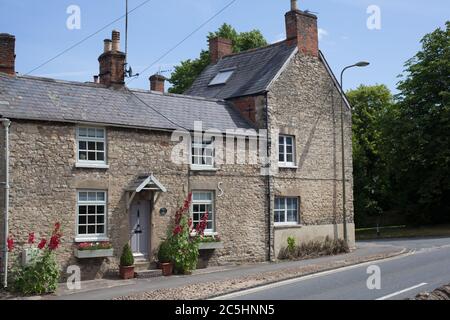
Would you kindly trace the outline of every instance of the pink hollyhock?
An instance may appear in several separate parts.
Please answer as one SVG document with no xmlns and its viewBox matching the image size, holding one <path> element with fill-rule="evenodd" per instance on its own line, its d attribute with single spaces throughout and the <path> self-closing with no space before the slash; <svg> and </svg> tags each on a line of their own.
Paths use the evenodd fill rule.
<svg viewBox="0 0 450 320">
<path fill-rule="evenodd" d="M 42 250 L 45 246 L 47 242 L 48 241 L 44 238 L 42 238 L 38 245 L 38 249 Z"/>
<path fill-rule="evenodd" d="M 179 225 L 175 227 L 173 231 L 173 235 L 175 236 L 181 233 L 182 231 L 182 227 Z"/>
<path fill-rule="evenodd" d="M 7 244 L 8 252 L 11 252 L 14 248 L 14 238 L 13 240 L 12 236 L 8 236 L 7 240 Z"/>
<path fill-rule="evenodd" d="M 34 244 L 35 242 L 35 234 L 36 233 L 33 232 L 29 233 L 28 240 L 28 244 Z"/>
<path fill-rule="evenodd" d="M 54 233 L 58 233 L 60 229 L 61 225 L 58 221 L 56 224 L 55 222 L 54 228 L 55 226 Z"/>
</svg>

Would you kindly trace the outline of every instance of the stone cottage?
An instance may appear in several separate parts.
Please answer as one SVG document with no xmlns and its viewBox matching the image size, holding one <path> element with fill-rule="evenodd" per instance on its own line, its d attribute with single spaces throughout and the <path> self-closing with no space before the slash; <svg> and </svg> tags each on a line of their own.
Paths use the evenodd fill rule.
<svg viewBox="0 0 450 320">
<path fill-rule="evenodd" d="M 354 245 L 354 233 L 352 197 L 351 118 L 350 107 L 322 53 L 318 49 L 317 16 L 297 9 L 294 1 L 286 17 L 287 40 L 261 48 L 233 54 L 231 40 L 217 38 L 210 41 L 211 63 L 183 96 L 164 93 L 164 77 L 157 75 L 150 77 L 151 91 L 129 89 L 125 83 L 125 55 L 120 49 L 120 33 L 113 31 L 111 40 L 105 40 L 103 52 L 99 58 L 100 72 L 93 82 L 77 83 L 15 74 L 15 36 L 0 33 L 0 237 L 2 272 L 6 263 L 13 264 L 30 231 L 45 236 L 57 221 L 62 224 L 64 235 L 58 258 L 63 266 L 80 265 L 84 279 L 99 277 L 115 267 L 123 245 L 130 242 L 138 264 L 151 269 L 159 245 L 175 212 L 189 192 L 194 193 L 191 214 L 197 224 L 205 212 L 209 212 L 207 233 L 220 236 L 221 244 L 205 253 L 212 264 L 256 262 L 275 260 L 281 247 L 285 246 L 287 237 L 292 236 L 301 242 L 317 239 L 343 237 L 343 212 L 341 160 L 340 104 L 345 103 L 345 148 L 347 227 L 349 244 Z M 260 153 L 267 155 L 265 162 L 237 161 L 218 161 L 219 150 L 215 149 L 221 133 L 228 131 L 236 133 L 226 137 L 227 157 L 231 146 L 232 158 L 247 154 L 252 138 L 247 132 L 258 132 Z M 181 142 L 172 135 L 178 129 L 194 135 L 195 125 L 201 122 L 203 132 L 215 128 L 216 137 L 196 136 L 190 139 L 188 162 L 173 162 L 174 150 Z M 77 242 L 111 241 L 115 257 L 80 259 L 74 254 Z M 19 249 L 8 256 L 5 243 L 8 235 L 14 235 Z M 244 144 L 239 146 L 237 132 L 244 132 Z"/>
</svg>

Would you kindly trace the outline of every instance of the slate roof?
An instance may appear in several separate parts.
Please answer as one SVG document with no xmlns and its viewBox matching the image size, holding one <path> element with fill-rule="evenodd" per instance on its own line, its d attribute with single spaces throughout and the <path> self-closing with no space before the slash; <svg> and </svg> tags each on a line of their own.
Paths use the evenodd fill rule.
<svg viewBox="0 0 450 320">
<path fill-rule="evenodd" d="M 295 44 L 289 45 L 284 41 L 263 48 L 255 49 L 232 55 L 223 57 L 217 64 L 208 66 L 193 84 L 191 88 L 186 91 L 186 94 L 196 96 L 211 98 L 224 99 L 255 94 L 263 92 L 267 90 L 273 80 L 278 74 L 285 64 L 296 51 L 297 47 Z M 236 68 L 233 74 L 226 84 L 213 86 L 209 86 L 210 81 L 222 70 L 230 69 L 231 68 Z"/>
<path fill-rule="evenodd" d="M 239 128 L 249 129 L 253 126 L 240 116 L 238 112 L 229 105 L 223 101 L 178 95 L 164 94 L 140 90 L 120 90 L 110 89 L 98 84 L 62 81 L 28 76 L 21 76 L 13 77 L 5 75 L 0 75 L 0 115 L 13 119 L 20 119 L 71 122 L 95 123 L 149 129 L 167 129 L 172 130 L 181 128 L 194 130 L 194 121 L 203 121 L 203 129 L 215 128 L 222 131 Z"/>
</svg>

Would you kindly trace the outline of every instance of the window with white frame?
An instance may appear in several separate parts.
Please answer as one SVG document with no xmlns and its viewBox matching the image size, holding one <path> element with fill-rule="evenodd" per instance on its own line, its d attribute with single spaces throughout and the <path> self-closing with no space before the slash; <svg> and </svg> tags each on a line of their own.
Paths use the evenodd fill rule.
<svg viewBox="0 0 450 320">
<path fill-rule="evenodd" d="M 191 206 L 193 225 L 195 229 L 200 222 L 207 212 L 208 214 L 207 225 L 204 233 L 214 233 L 214 192 L 210 191 L 194 191 L 192 194 L 192 202 Z"/>
<path fill-rule="evenodd" d="M 106 137 L 104 128 L 86 127 L 78 127 L 77 130 L 77 160 L 79 163 L 106 164 Z"/>
<path fill-rule="evenodd" d="M 77 237 L 81 238 L 85 237 L 90 238 L 98 238 L 106 236 L 106 208 L 107 198 L 106 200 L 107 193 L 104 191 L 78 191 L 77 198 Z"/>
<path fill-rule="evenodd" d="M 197 167 L 214 167 L 214 143 L 213 139 L 205 139 L 201 137 L 194 137 L 192 142 L 191 157 L 191 162 L 192 166 Z"/>
<path fill-rule="evenodd" d="M 294 136 L 283 135 L 279 135 L 279 165 L 284 166 L 295 166 L 295 140 Z"/>
<path fill-rule="evenodd" d="M 298 198 L 294 197 L 275 197 L 274 218 L 274 223 L 279 225 L 288 224 L 294 225 L 299 223 Z"/>
</svg>

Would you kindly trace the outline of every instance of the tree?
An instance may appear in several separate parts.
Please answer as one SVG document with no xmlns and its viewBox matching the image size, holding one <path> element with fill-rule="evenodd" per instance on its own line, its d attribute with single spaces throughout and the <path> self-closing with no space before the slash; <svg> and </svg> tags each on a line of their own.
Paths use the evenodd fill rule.
<svg viewBox="0 0 450 320">
<path fill-rule="evenodd" d="M 422 39 L 422 49 L 411 59 L 406 62 L 404 75 L 398 86 L 400 93 L 397 97 L 399 101 L 396 117 L 393 121 L 390 136 L 395 137 L 391 142 L 391 152 L 392 158 L 390 162 L 395 173 L 398 194 L 399 206 L 408 214 L 409 220 L 418 224 L 450 222 L 450 156 L 450 59 L 450 21 L 448 21 L 444 30 L 439 28 Z"/>
<path fill-rule="evenodd" d="M 186 91 L 192 85 L 195 80 L 210 63 L 210 56 L 208 50 L 202 50 L 200 54 L 199 58 L 193 60 L 189 59 L 181 62 L 180 65 L 176 66 L 174 71 L 171 76 L 170 82 L 173 86 L 168 91 L 172 93 L 178 93 L 180 94 Z M 232 40 L 233 46 L 233 52 L 237 53 L 251 49 L 266 46 L 267 42 L 259 30 L 254 30 L 247 32 L 237 32 L 230 24 L 224 24 L 215 32 L 210 32 L 208 36 L 208 40 L 215 37 L 222 37 Z"/>
<path fill-rule="evenodd" d="M 385 85 L 367 86 L 362 85 L 356 89 L 348 92 L 347 95 L 353 108 L 352 118 L 353 134 L 354 200 L 355 221 L 358 226 L 368 226 L 371 221 L 370 217 L 380 216 L 389 206 L 389 181 L 386 160 L 383 151 L 383 126 L 384 122 L 389 115 L 394 104 L 392 94 Z"/>
</svg>

